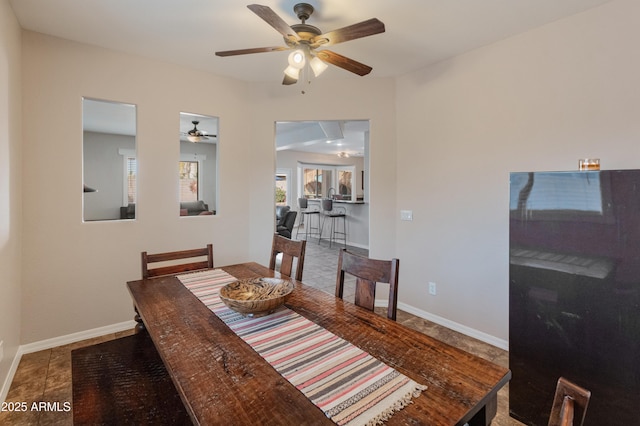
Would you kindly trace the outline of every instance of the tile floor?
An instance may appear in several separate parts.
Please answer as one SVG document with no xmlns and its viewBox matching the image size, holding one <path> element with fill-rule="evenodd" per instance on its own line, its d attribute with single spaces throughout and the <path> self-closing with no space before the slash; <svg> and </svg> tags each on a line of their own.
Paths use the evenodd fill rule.
<svg viewBox="0 0 640 426">
<path fill-rule="evenodd" d="M 73 416 L 72 411 L 64 411 L 64 402 L 72 403 L 71 351 L 78 348 L 100 343 L 128 335 L 133 334 L 134 329 L 126 332 L 110 334 L 103 336 L 28 354 L 23 355 L 13 380 L 5 402 L 9 404 L 21 404 L 26 403 L 26 411 L 8 411 L 0 412 L 0 425 L 14 426 L 33 425 L 73 425 Z M 60 411 L 44 411 L 32 410 L 32 404 L 40 402 L 59 403 Z"/>
<path fill-rule="evenodd" d="M 71 350 L 82 347 L 99 343 L 131 334 L 133 330 L 126 332 L 106 335 L 101 337 L 24 355 L 12 382 L 6 401 L 8 403 L 27 403 L 28 410 L 24 412 L 0 412 L 0 425 L 73 425 L 72 411 L 37 411 L 30 409 L 33 402 L 59 402 L 62 410 L 65 402 L 72 402 L 71 363 Z M 426 334 L 501 365 L 508 366 L 508 353 L 502 350 L 405 312 L 399 311 L 397 321 L 407 326 L 418 330 Z M 303 275 L 305 283 L 333 293 L 335 285 L 338 251 L 341 247 L 335 245 L 330 250 L 325 240 L 320 244 L 314 239 L 308 241 Z M 506 388 L 499 392 L 498 413 L 492 425 L 497 426 L 522 425 L 508 416 L 508 393 Z M 354 296 L 348 285 L 345 288 L 345 299 Z M 367 254 L 366 250 L 350 247 L 352 251 Z"/>
</svg>

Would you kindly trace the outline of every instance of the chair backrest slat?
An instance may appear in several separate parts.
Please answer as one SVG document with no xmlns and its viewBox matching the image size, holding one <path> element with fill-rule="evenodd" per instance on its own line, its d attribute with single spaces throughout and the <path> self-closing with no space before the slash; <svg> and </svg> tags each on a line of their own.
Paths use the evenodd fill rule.
<svg viewBox="0 0 640 426">
<path fill-rule="evenodd" d="M 349 252 L 345 249 L 340 251 L 338 263 L 338 270 L 336 282 L 336 297 L 343 298 L 344 288 L 345 273 L 357 277 L 356 281 L 355 304 L 373 311 L 375 306 L 375 295 L 377 283 L 389 283 L 389 294 L 387 312 L 387 317 L 394 320 L 396 319 L 397 309 L 397 297 L 399 266 L 399 259 L 384 260 L 372 259 Z"/>
<path fill-rule="evenodd" d="M 549 419 L 548 426 L 582 426 L 590 398 L 591 392 L 571 382 L 563 377 L 560 377 L 557 383 L 556 390 Z"/>
<path fill-rule="evenodd" d="M 563 400 L 561 411 L 560 420 L 561 426 L 574 426 L 574 401 L 570 396 L 565 396 Z"/>
<path fill-rule="evenodd" d="M 208 244 L 206 248 L 193 249 L 180 251 L 150 254 L 145 251 L 141 253 L 142 277 L 149 278 L 166 275 L 172 275 L 178 273 L 208 269 L 213 269 L 214 265 L 213 260 L 213 251 L 212 244 Z M 187 263 L 175 264 L 150 268 L 150 264 L 164 262 L 168 262 L 185 259 L 201 258 L 199 257 L 206 257 L 205 260 L 192 261 Z"/>
<path fill-rule="evenodd" d="M 301 281 L 303 272 L 306 244 L 306 240 L 298 241 L 289 239 L 279 235 L 275 234 L 273 238 L 269 269 L 275 270 L 276 264 L 276 258 L 278 254 L 282 253 L 282 258 L 280 266 L 280 273 L 292 277 L 293 263 L 294 259 L 297 258 L 297 264 L 295 278 L 296 280 Z"/>
</svg>

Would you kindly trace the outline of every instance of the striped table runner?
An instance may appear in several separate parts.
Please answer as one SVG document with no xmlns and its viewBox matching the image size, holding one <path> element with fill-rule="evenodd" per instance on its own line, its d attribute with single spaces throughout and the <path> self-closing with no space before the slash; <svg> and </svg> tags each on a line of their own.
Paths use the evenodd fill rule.
<svg viewBox="0 0 640 426">
<path fill-rule="evenodd" d="M 420 395 L 427 386 L 422 386 L 353 345 L 286 307 L 282 307 L 271 314 L 259 318 L 246 317 L 226 307 L 218 296 L 219 288 L 237 279 L 221 270 L 209 270 L 177 276 L 183 284 L 284 377 L 325 413 L 327 417 L 339 425 L 371 425 L 380 424 Z"/>
</svg>

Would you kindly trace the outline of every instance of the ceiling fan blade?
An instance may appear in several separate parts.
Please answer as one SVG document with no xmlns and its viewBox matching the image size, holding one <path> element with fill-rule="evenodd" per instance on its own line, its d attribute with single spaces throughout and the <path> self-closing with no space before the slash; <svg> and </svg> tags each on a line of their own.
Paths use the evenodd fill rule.
<svg viewBox="0 0 640 426">
<path fill-rule="evenodd" d="M 287 39 L 291 41 L 299 41 L 300 39 L 297 33 L 278 15 L 270 8 L 266 6 L 255 4 L 247 5 L 248 8 L 275 29 Z"/>
<path fill-rule="evenodd" d="M 372 70 L 372 68 L 366 65 L 344 56 L 334 52 L 327 50 L 317 51 L 317 56 L 322 60 L 326 62 L 339 67 L 356 74 L 362 76 L 369 74 Z"/>
<path fill-rule="evenodd" d="M 223 57 L 230 56 L 249 54 L 268 52 L 281 51 L 290 49 L 289 47 L 279 46 L 269 47 L 256 48 L 244 49 L 236 50 L 222 51 L 215 52 L 215 55 Z"/>
<path fill-rule="evenodd" d="M 310 41 L 313 47 L 322 46 L 329 46 L 340 43 L 377 34 L 385 32 L 385 25 L 376 18 L 373 18 L 368 20 L 322 34 L 312 38 Z"/>
</svg>

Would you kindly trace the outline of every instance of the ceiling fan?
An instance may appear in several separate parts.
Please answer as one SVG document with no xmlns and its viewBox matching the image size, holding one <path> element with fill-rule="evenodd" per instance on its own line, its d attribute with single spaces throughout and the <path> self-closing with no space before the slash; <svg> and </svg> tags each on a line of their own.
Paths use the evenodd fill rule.
<svg viewBox="0 0 640 426">
<path fill-rule="evenodd" d="M 211 138 L 215 138 L 218 136 L 209 134 L 205 131 L 197 129 L 197 126 L 199 123 L 198 119 L 191 122 L 194 126 L 194 128 L 183 134 L 186 135 L 187 139 L 191 142 L 199 142 L 208 140 Z"/>
<path fill-rule="evenodd" d="M 219 51 L 214 54 L 222 57 L 267 52 L 293 50 L 289 56 L 289 65 L 285 71 L 283 85 L 293 84 L 298 81 L 300 71 L 308 64 L 316 76 L 320 75 L 327 67 L 327 63 L 334 65 L 361 76 L 371 73 L 371 67 L 329 50 L 323 49 L 318 49 L 344 42 L 385 32 L 385 24 L 375 18 L 324 33 L 319 28 L 305 23 L 315 10 L 312 5 L 305 3 L 298 3 L 292 8 L 302 23 L 290 26 L 271 9 L 267 6 L 253 4 L 246 6 L 252 11 L 280 33 L 283 37 L 286 46 L 279 46 L 223 51 Z"/>
</svg>

